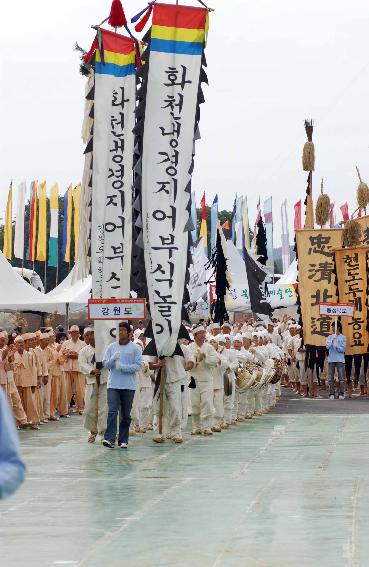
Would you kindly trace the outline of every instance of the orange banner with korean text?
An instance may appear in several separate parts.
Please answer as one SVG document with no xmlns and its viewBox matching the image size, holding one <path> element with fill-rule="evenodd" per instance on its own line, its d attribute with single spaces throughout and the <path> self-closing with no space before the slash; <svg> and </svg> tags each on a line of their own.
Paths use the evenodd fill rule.
<svg viewBox="0 0 369 567">
<path fill-rule="evenodd" d="M 368 285 L 367 268 L 367 256 L 369 248 L 365 246 L 360 246 L 341 249 L 335 251 L 335 256 L 338 285 L 339 301 L 343 302 L 355 304 L 355 310 L 354 317 L 342 317 L 341 321 L 343 333 L 347 340 L 346 355 L 365 354 L 368 350 L 369 335 L 367 328 L 368 311 L 367 300 L 367 289 Z"/>
<path fill-rule="evenodd" d="M 296 230 L 296 239 L 298 259 L 298 288 L 302 321 L 303 323 L 304 341 L 306 345 L 325 346 L 327 336 L 329 336 L 333 318 L 319 315 L 319 302 L 334 302 L 338 301 L 337 292 L 334 254 L 334 250 L 342 247 L 342 229 L 323 229 L 321 230 Z"/>
</svg>

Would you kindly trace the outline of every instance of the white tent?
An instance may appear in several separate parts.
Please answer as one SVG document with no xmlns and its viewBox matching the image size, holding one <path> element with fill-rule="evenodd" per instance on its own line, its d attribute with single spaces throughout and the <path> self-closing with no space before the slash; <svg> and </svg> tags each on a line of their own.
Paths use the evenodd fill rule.
<svg viewBox="0 0 369 567">
<path fill-rule="evenodd" d="M 64 304 L 68 304 L 71 312 L 82 310 L 87 306 L 88 300 L 91 296 L 92 280 L 91 274 L 83 279 L 74 280 L 74 272 L 75 268 L 73 268 L 66 278 L 55 288 L 45 295 L 50 299 Z"/>
<path fill-rule="evenodd" d="M 0 251 L 0 310 L 36 311 L 47 312 L 51 313 L 56 310 L 61 314 L 65 314 L 65 303 L 53 298 L 38 291 L 29 284 L 15 271 L 2 253 Z"/>
<path fill-rule="evenodd" d="M 278 281 L 278 284 L 297 284 L 298 268 L 297 259 L 295 259 L 290 265 L 286 271 Z"/>
</svg>

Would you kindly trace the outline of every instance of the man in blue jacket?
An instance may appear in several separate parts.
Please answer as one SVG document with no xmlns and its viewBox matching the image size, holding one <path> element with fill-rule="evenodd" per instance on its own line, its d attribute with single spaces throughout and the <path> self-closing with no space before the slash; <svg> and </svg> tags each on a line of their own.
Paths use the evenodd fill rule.
<svg viewBox="0 0 369 567">
<path fill-rule="evenodd" d="M 143 360 L 141 351 L 139 347 L 131 341 L 132 333 L 131 325 L 122 321 L 119 325 L 119 341 L 109 345 L 104 355 L 102 366 L 110 371 L 107 384 L 108 415 L 107 426 L 103 442 L 104 447 L 114 448 L 116 439 L 118 410 L 120 410 L 120 419 L 118 441 L 119 448 L 127 449 L 128 445 L 129 428 L 131 421 L 131 410 L 136 388 L 136 374 L 141 368 L 143 364 Z"/>
<path fill-rule="evenodd" d="M 5 395 L 0 387 L 0 500 L 6 498 L 15 492 L 24 479 L 25 473 L 25 466 L 22 460 L 20 450 L 18 436 L 13 416 Z"/>
<path fill-rule="evenodd" d="M 326 342 L 326 347 L 329 351 L 328 360 L 328 371 L 329 393 L 329 398 L 333 400 L 335 399 L 335 394 L 334 379 L 335 369 L 337 368 L 339 383 L 339 399 L 343 400 L 345 396 L 344 392 L 345 386 L 345 360 L 346 338 L 342 333 L 342 327 L 340 322 L 337 322 L 337 332 L 335 329 L 335 323 L 332 324 L 332 334 L 327 337 Z"/>
</svg>

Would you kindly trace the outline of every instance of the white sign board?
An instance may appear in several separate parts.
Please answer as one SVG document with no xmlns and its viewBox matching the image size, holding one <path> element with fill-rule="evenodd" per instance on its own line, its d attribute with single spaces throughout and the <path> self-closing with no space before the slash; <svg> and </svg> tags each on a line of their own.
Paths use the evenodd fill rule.
<svg viewBox="0 0 369 567">
<path fill-rule="evenodd" d="M 344 303 L 335 303 L 319 303 L 320 316 L 332 316 L 334 317 L 343 316 L 354 317 L 355 306 L 354 304 Z"/>
<path fill-rule="evenodd" d="M 88 299 L 88 318 L 91 320 L 146 320 L 146 300 L 141 298 L 130 298 L 128 299 L 124 298 L 102 299 Z"/>
</svg>

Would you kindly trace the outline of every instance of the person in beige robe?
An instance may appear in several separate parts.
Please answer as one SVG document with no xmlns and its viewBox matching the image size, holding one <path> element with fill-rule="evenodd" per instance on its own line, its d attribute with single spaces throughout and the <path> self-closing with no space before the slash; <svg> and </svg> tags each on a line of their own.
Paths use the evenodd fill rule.
<svg viewBox="0 0 369 567">
<path fill-rule="evenodd" d="M 5 350 L 8 340 L 8 334 L 3 330 L 0 334 L 0 386 L 4 391 L 7 396 L 7 376 L 5 366 L 7 362 L 7 351 Z"/>
<path fill-rule="evenodd" d="M 40 338 L 35 340 L 39 343 L 34 350 L 36 357 L 37 366 L 39 398 L 38 401 L 38 408 L 40 415 L 40 423 L 47 423 L 50 416 L 50 400 L 51 390 L 49 385 L 49 353 L 47 350 L 49 340 L 47 334 L 40 334 Z"/>
<path fill-rule="evenodd" d="M 27 421 L 31 424 L 31 429 L 39 429 L 39 417 L 36 403 L 35 394 L 37 386 L 37 373 L 35 376 L 34 367 L 34 358 L 31 352 L 25 350 L 25 342 L 24 337 L 18 336 L 14 342 L 16 349 L 14 356 L 14 381 L 19 393 L 22 404 L 27 417 Z"/>
<path fill-rule="evenodd" d="M 60 416 L 63 418 L 70 417 L 68 413 L 68 407 L 65 380 L 63 369 L 64 358 L 60 351 L 61 349 L 61 345 L 56 344 L 56 338 L 55 333 L 52 329 L 48 330 L 49 336 L 49 345 L 48 347 L 51 353 L 50 375 L 52 376 L 51 381 L 51 390 L 50 413 L 50 420 L 58 420 Z M 59 417 L 57 414 L 58 411 Z"/>
<path fill-rule="evenodd" d="M 91 328 L 86 328 L 84 332 L 84 339 L 86 344 L 79 353 L 79 362 L 81 371 L 84 373 L 86 379 L 85 396 L 84 427 L 89 431 L 88 442 L 94 443 L 98 433 L 103 439 L 107 424 L 108 407 L 107 400 L 107 373 L 106 369 L 101 369 L 96 368 L 95 357 L 95 345 L 94 330 Z"/>
<path fill-rule="evenodd" d="M 69 333 L 71 337 L 62 344 L 61 353 L 64 357 L 64 361 L 63 368 L 65 375 L 67 395 L 68 404 L 74 394 L 78 414 L 83 415 L 84 405 L 85 375 L 81 372 L 78 360 L 79 353 L 85 345 L 85 343 L 79 339 L 79 329 L 77 325 L 71 326 Z"/>
<path fill-rule="evenodd" d="M 14 381 L 13 367 L 15 346 L 13 345 L 8 346 L 8 336 L 6 332 L 2 332 L 0 338 L 0 352 L 2 383 L 4 380 L 4 371 L 6 378 L 6 385 L 4 389 L 6 392 L 9 404 L 12 409 L 18 428 L 28 428 L 29 425 L 26 414 L 23 407 L 21 399 Z"/>
</svg>

